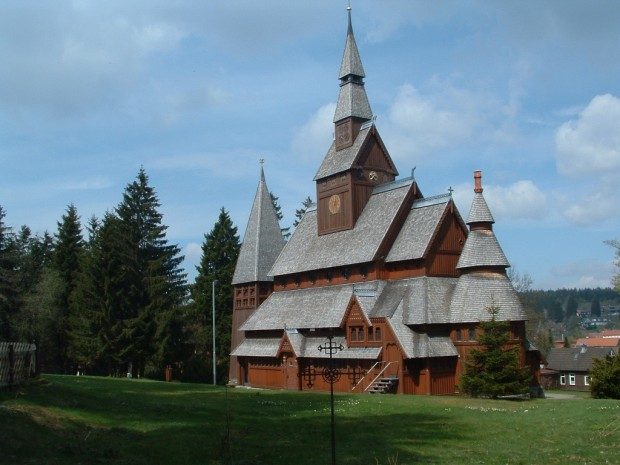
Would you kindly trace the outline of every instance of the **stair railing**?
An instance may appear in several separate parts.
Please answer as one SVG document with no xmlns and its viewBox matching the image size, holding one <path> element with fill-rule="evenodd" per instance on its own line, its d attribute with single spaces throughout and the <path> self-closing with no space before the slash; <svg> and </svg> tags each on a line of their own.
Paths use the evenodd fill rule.
<svg viewBox="0 0 620 465">
<path fill-rule="evenodd" d="M 383 367 L 383 368 L 364 390 L 365 393 L 370 387 L 374 385 L 374 384 L 381 376 L 387 369 L 391 364 L 399 363 L 394 361 L 390 361 L 388 362 L 382 362 L 387 364 Z"/>
<path fill-rule="evenodd" d="M 362 378 L 352 387 L 351 392 L 359 391 L 363 392 L 371 385 L 369 384 L 363 389 L 359 389 L 357 388 L 364 387 L 364 383 L 369 377 L 374 375 L 373 373 L 378 367 L 387 362 L 381 361 L 377 362 L 375 362 Z"/>
</svg>

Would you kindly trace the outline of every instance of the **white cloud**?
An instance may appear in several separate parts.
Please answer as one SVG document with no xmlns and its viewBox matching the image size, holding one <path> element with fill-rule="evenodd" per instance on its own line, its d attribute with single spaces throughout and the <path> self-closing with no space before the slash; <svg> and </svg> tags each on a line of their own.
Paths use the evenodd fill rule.
<svg viewBox="0 0 620 465">
<path fill-rule="evenodd" d="M 334 127 L 333 120 L 336 104 L 332 102 L 322 106 L 300 127 L 295 130 L 292 142 L 292 149 L 295 154 L 301 157 L 306 161 L 312 161 L 321 160 L 327 150 L 332 143 Z"/>
<path fill-rule="evenodd" d="M 452 99 L 452 106 L 442 105 L 441 96 L 423 96 L 413 85 L 406 84 L 401 87 L 396 98 L 389 109 L 389 122 L 399 134 L 402 141 L 412 152 L 417 153 L 439 149 L 455 145 L 469 138 L 478 122 L 478 116 L 465 97 L 465 93 L 461 91 L 461 100 Z"/>
<path fill-rule="evenodd" d="M 530 180 L 519 180 L 507 186 L 491 185 L 484 185 L 484 195 L 491 212 L 496 220 L 517 220 L 521 219 L 536 220 L 544 218 L 548 214 L 547 196 Z M 469 211 L 473 197 L 473 185 L 465 183 L 455 187 L 454 198 L 462 212 L 466 215 Z"/>
<path fill-rule="evenodd" d="M 108 177 L 100 176 L 90 178 L 86 178 L 78 181 L 73 180 L 64 182 L 57 184 L 57 189 L 62 190 L 97 190 L 106 189 L 113 186 L 112 181 Z"/>
<path fill-rule="evenodd" d="M 237 150 L 233 152 L 212 152 L 181 154 L 173 154 L 155 159 L 149 166 L 155 169 L 187 171 L 208 171 L 210 175 L 221 178 L 230 179 L 235 179 L 242 178 L 251 174 L 257 175 L 259 171 L 259 159 L 266 157 L 253 150 Z"/>
<path fill-rule="evenodd" d="M 616 193 L 605 191 L 612 190 L 602 186 L 602 190 L 585 196 L 574 196 L 574 200 L 566 208 L 563 215 L 573 224 L 585 226 L 598 222 L 603 221 L 620 213 L 620 208 Z"/>
<path fill-rule="evenodd" d="M 182 250 L 182 254 L 185 258 L 185 261 L 190 263 L 193 265 L 198 265 L 200 261 L 202 254 L 202 248 L 201 244 L 193 242 L 189 242 L 191 243 L 186 244 Z"/>
<path fill-rule="evenodd" d="M 557 167 L 560 173 L 573 177 L 581 177 L 591 174 L 603 176 L 620 173 L 620 99 L 609 94 L 595 96 L 588 105 L 580 113 L 578 118 L 566 122 L 559 127 L 555 135 Z"/>
<path fill-rule="evenodd" d="M 582 260 L 568 262 L 551 268 L 550 273 L 553 278 L 553 283 L 548 283 L 553 287 L 581 288 L 610 287 L 613 271 L 613 263 L 594 259 L 584 259 Z"/>
</svg>

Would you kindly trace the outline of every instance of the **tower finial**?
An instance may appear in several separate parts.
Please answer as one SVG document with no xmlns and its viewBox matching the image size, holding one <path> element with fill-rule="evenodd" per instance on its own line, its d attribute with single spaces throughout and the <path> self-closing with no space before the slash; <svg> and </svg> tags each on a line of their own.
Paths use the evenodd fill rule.
<svg viewBox="0 0 620 465">
<path fill-rule="evenodd" d="M 353 34 L 352 29 L 351 12 L 352 8 L 351 5 L 351 1 L 349 0 L 348 5 L 346 9 L 348 13 L 348 34 Z"/>
<path fill-rule="evenodd" d="M 265 160 L 263 159 L 265 158 L 261 158 L 259 159 L 260 169 L 260 178 L 262 182 L 266 182 L 265 181 L 264 168 L 263 170 Z"/>
<path fill-rule="evenodd" d="M 482 193 L 483 191 L 481 177 L 482 179 L 482 173 L 480 170 L 476 170 L 475 172 L 474 170 L 474 192 L 477 193 Z"/>
</svg>

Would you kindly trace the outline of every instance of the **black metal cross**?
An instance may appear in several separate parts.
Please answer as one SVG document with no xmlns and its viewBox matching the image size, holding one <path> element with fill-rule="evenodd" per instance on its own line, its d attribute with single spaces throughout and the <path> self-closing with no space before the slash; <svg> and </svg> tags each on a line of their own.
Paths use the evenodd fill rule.
<svg viewBox="0 0 620 465">
<path fill-rule="evenodd" d="M 318 350 L 321 352 L 325 352 L 329 357 L 329 363 L 328 368 L 323 370 L 323 379 L 330 384 L 331 425 L 331 441 L 332 465 L 336 465 L 335 440 L 335 428 L 334 405 L 334 397 L 333 386 L 340 378 L 340 371 L 333 366 L 333 356 L 344 349 L 344 346 L 340 343 L 336 344 L 333 340 L 333 335 L 330 335 L 327 342 L 318 346 Z"/>
</svg>

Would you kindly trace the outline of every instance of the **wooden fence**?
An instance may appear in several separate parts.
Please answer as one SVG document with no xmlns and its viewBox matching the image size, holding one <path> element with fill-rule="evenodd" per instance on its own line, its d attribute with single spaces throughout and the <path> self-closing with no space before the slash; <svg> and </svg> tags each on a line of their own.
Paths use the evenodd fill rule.
<svg viewBox="0 0 620 465">
<path fill-rule="evenodd" d="M 0 342 L 0 388 L 20 384 L 35 374 L 36 366 L 36 348 L 35 344 L 25 343 Z"/>
</svg>

